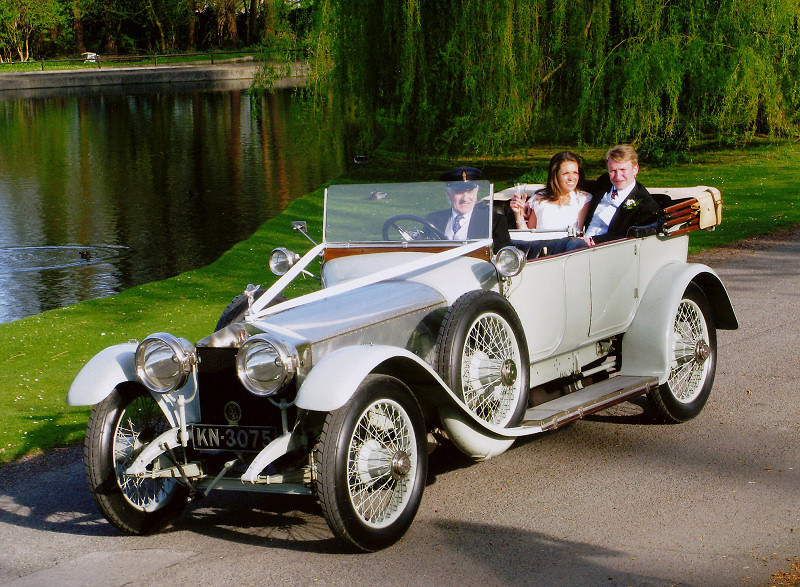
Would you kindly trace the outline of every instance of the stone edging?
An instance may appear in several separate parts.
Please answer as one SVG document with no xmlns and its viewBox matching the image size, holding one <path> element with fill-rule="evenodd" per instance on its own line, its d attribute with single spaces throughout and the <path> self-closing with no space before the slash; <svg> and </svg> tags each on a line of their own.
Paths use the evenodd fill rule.
<svg viewBox="0 0 800 587">
<path fill-rule="evenodd" d="M 65 70 L 0 74 L 0 91 L 29 90 L 56 88 L 82 88 L 112 85 L 120 85 L 168 83 L 205 82 L 237 80 L 252 80 L 261 64 L 250 62 L 228 63 L 196 65 L 125 67 L 109 67 L 98 69 Z M 298 62 L 290 65 L 290 75 L 276 83 L 276 87 L 296 86 L 307 74 L 308 69 L 306 65 Z"/>
</svg>

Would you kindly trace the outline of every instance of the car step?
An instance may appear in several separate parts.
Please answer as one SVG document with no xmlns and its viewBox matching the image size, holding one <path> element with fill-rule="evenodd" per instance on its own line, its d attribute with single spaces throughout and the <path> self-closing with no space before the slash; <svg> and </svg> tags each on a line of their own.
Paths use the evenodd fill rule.
<svg viewBox="0 0 800 587">
<path fill-rule="evenodd" d="M 642 394 L 658 385 L 658 378 L 650 376 L 616 376 L 588 386 L 580 390 L 550 401 L 527 410 L 520 428 L 536 428 L 543 431 L 554 429 Z"/>
</svg>

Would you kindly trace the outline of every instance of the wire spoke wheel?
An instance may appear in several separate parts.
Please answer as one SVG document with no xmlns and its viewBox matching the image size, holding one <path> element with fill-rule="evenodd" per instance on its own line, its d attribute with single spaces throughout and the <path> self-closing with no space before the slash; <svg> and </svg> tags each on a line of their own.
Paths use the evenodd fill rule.
<svg viewBox="0 0 800 587">
<path fill-rule="evenodd" d="M 714 378 L 716 362 L 716 334 L 710 305 L 704 293 L 695 284 L 690 284 L 676 308 L 669 338 L 668 356 L 670 372 L 667 381 L 648 394 L 666 421 L 682 422 L 695 417 L 701 412 L 710 394 Z"/>
<path fill-rule="evenodd" d="M 700 309 L 693 300 L 683 299 L 679 305 L 674 324 L 672 335 L 672 357 L 669 384 L 672 391 L 677 400 L 686 403 L 693 401 L 701 391 L 710 366 L 708 359 L 710 355 L 710 351 L 708 330 Z"/>
<path fill-rule="evenodd" d="M 132 477 L 125 474 L 128 468 L 145 447 L 161 433 L 169 429 L 169 423 L 152 395 L 137 384 L 126 384 L 118 387 L 104 400 L 93 408 L 89 421 L 84 449 L 84 464 L 91 491 L 102 514 L 117 528 L 129 534 L 144 534 L 157 530 L 183 510 L 189 490 L 175 478 L 150 478 Z"/>
<path fill-rule="evenodd" d="M 465 403 L 478 417 L 490 423 L 503 425 L 508 421 L 515 407 L 514 401 L 519 395 L 518 366 L 520 362 L 519 350 L 514 344 L 514 335 L 508 322 L 501 316 L 495 313 L 487 313 L 480 316 L 470 327 L 465 341 L 461 363 L 461 385 Z"/>
<path fill-rule="evenodd" d="M 125 472 L 145 446 L 157 436 L 169 428 L 167 421 L 154 399 L 148 395 L 143 395 L 136 398 L 123 409 L 117 425 L 114 437 L 114 465 L 118 484 L 126 500 L 135 508 L 145 512 L 156 511 L 168 503 L 177 483 L 176 479 L 160 478 L 155 479 L 145 478 L 126 477 Z"/>
<path fill-rule="evenodd" d="M 437 342 L 436 370 L 471 412 L 485 422 L 504 427 L 515 426 L 520 423 L 527 407 L 529 372 L 527 345 L 519 319 L 510 303 L 502 296 L 494 292 L 476 291 L 462 295 L 448 311 L 444 318 Z"/>
<path fill-rule="evenodd" d="M 378 528 L 387 526 L 407 503 L 410 496 L 410 489 L 414 484 L 416 472 L 411 470 L 410 464 L 418 458 L 413 440 L 412 424 L 408 415 L 396 402 L 382 400 L 372 403 L 358 420 L 350 444 L 348 459 L 348 484 L 350 497 L 353 507 L 365 524 Z"/>
<path fill-rule="evenodd" d="M 421 501 L 427 469 L 427 443 L 424 419 L 421 409 L 409 388 L 395 378 L 381 375 L 369 375 L 345 406 L 327 414 L 315 455 L 318 473 L 315 487 L 328 525 L 337 537 L 356 549 L 367 551 L 375 551 L 390 545 L 400 539 L 412 522 Z"/>
</svg>

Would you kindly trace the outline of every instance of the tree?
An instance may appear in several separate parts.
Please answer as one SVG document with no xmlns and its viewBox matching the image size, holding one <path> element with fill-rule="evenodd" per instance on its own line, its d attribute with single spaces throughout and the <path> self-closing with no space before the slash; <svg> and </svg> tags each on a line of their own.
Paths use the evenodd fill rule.
<svg viewBox="0 0 800 587">
<path fill-rule="evenodd" d="M 67 24 L 66 16 L 57 0 L 0 0 L 0 47 L 3 47 L 7 57 L 17 56 L 19 60 L 26 61 L 31 57 L 31 45 L 44 40 L 47 31 Z"/>
<path fill-rule="evenodd" d="M 339 97 L 342 116 L 356 128 L 363 147 L 377 136 L 376 120 L 385 121 L 392 138 L 403 150 L 454 153 L 492 152 L 534 141 L 588 143 L 634 142 L 648 150 L 687 148 L 706 138 L 744 142 L 759 132 L 777 135 L 797 134 L 800 123 L 800 0 L 319 0 L 315 87 L 325 90 L 319 98 Z"/>
</svg>

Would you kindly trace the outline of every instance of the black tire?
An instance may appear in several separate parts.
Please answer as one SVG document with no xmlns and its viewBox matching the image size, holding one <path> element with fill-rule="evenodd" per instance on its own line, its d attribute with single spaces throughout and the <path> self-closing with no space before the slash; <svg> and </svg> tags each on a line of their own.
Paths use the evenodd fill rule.
<svg viewBox="0 0 800 587">
<path fill-rule="evenodd" d="M 513 427 L 520 424 L 527 408 L 529 388 L 529 363 L 527 343 L 521 323 L 513 307 L 507 299 L 495 292 L 473 291 L 462 295 L 446 313 L 437 341 L 436 369 L 441 377 L 474 414 L 486 422 L 505 427 Z"/>
<path fill-rule="evenodd" d="M 144 479 L 124 478 L 124 472 L 147 443 L 170 427 L 167 419 L 150 393 L 138 385 L 119 386 L 102 402 L 94 406 L 90 416 L 84 448 L 84 465 L 91 491 L 101 512 L 112 525 L 126 533 L 136 535 L 151 533 L 159 529 L 181 512 L 187 504 L 188 489 L 172 478 Z"/>
<path fill-rule="evenodd" d="M 671 371 L 667 382 L 647 394 L 666 421 L 675 423 L 687 421 L 697 416 L 705 406 L 712 388 L 715 374 L 717 348 L 716 333 L 711 308 L 707 298 L 700 288 L 690 283 L 675 311 L 670 339 L 670 365 Z"/>
<path fill-rule="evenodd" d="M 423 414 L 413 394 L 401 381 L 389 376 L 370 375 L 361 384 L 351 399 L 342 407 L 326 415 L 315 456 L 317 465 L 316 491 L 326 520 L 333 533 L 349 546 L 362 551 L 376 551 L 396 543 L 411 525 L 420 504 L 425 485 L 427 470 L 427 439 Z"/>
<path fill-rule="evenodd" d="M 235 297 L 228 305 L 222 313 L 215 327 L 214 332 L 218 331 L 234 323 L 243 321 L 245 313 L 248 308 L 248 297 L 243 293 Z M 286 301 L 286 297 L 279 294 L 266 306 L 268 307 Z M 266 290 L 262 288 L 258 288 L 254 295 L 254 300 L 258 299 L 263 295 Z"/>
</svg>

